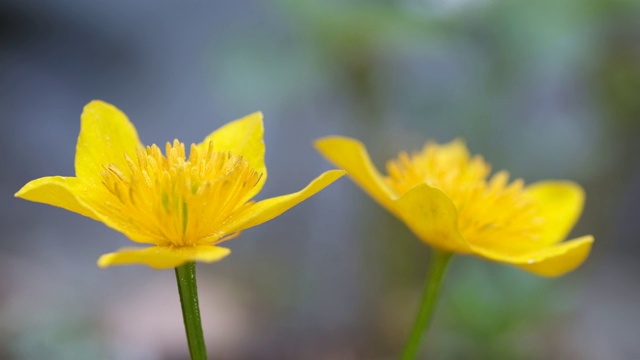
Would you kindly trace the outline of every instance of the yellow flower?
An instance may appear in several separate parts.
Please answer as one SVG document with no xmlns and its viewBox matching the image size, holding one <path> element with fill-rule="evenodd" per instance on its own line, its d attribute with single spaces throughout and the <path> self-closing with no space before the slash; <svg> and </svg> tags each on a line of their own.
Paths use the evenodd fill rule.
<svg viewBox="0 0 640 360">
<path fill-rule="evenodd" d="M 480 155 L 471 156 L 464 143 L 458 139 L 443 145 L 428 142 L 421 151 L 410 155 L 404 152 L 387 163 L 387 176 L 381 175 L 373 164 L 363 144 L 354 139 L 336 136 L 319 139 L 315 146 L 330 162 L 347 171 L 348 175 L 374 199 L 406 224 L 421 240 L 434 247 L 448 252 L 476 255 L 490 260 L 513 265 L 542 276 L 559 276 L 578 267 L 588 256 L 593 240 L 593 236 L 585 236 L 562 243 L 581 214 L 585 197 L 580 185 L 567 181 L 543 181 L 528 186 L 520 179 L 510 182 L 508 173 L 502 170 L 489 177 L 490 167 Z"/>
<path fill-rule="evenodd" d="M 185 145 L 177 140 L 166 144 L 165 154 L 155 145 L 143 147 L 134 127 L 119 109 L 102 101 L 92 101 L 85 107 L 81 117 L 81 128 L 76 148 L 75 165 L 76 177 L 51 176 L 31 181 L 16 193 L 16 197 L 60 207 L 94 219 L 124 234 L 134 242 L 155 245 L 150 247 L 127 248 L 99 257 L 98 267 L 126 264 L 144 264 L 157 269 L 173 268 L 189 261 L 214 262 L 230 254 L 229 249 L 216 245 L 237 235 L 240 231 L 260 224 L 272 219 L 318 192 L 344 174 L 343 170 L 326 171 L 299 192 L 256 202 L 250 201 L 261 189 L 267 177 L 264 154 L 262 113 L 255 113 L 227 124 L 209 135 L 199 144 L 192 144 L 187 158 Z"/>
</svg>

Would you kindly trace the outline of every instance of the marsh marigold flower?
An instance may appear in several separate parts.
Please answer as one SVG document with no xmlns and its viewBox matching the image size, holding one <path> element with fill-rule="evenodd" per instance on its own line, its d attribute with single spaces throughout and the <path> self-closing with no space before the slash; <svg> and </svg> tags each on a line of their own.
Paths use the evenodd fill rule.
<svg viewBox="0 0 640 360">
<path fill-rule="evenodd" d="M 153 245 L 148 247 L 125 248 L 103 256 L 97 261 L 100 267 L 125 264 L 144 264 L 157 269 L 173 268 L 189 261 L 214 262 L 230 254 L 230 250 L 217 244 L 235 236 L 242 230 L 258 225 L 272 219 L 321 190 L 341 176 L 343 172 L 339 170 L 326 171 L 299 192 L 256 202 L 251 200 L 261 189 L 267 178 L 264 156 L 262 113 L 255 113 L 227 124 L 209 135 L 199 144 L 192 144 L 187 151 L 184 144 L 176 140 L 166 144 L 164 152 L 156 145 L 144 147 L 139 140 L 136 130 L 125 115 L 113 105 L 100 101 L 92 101 L 85 107 L 81 117 L 81 128 L 76 148 L 75 165 L 76 177 L 51 176 L 31 181 L 16 193 L 17 197 L 63 208 L 99 221 L 124 234 L 134 242 Z"/>
<path fill-rule="evenodd" d="M 408 226 L 421 240 L 434 247 L 447 252 L 476 255 L 486 259 L 513 265 L 542 276 L 559 276 L 579 266 L 588 256 L 593 240 L 591 235 L 564 242 L 560 242 L 566 237 L 581 214 L 585 196 L 580 186 L 570 181 L 543 181 L 526 186 L 520 178 L 510 182 L 507 171 L 500 171 L 490 176 L 490 167 L 480 155 L 471 156 L 464 143 L 459 139 L 446 144 L 427 143 L 421 151 L 411 154 L 403 152 L 395 159 L 387 162 L 387 176 L 381 175 L 371 161 L 364 145 L 356 140 L 344 137 L 328 137 L 316 141 L 316 147 L 330 162 L 347 171 L 348 175 L 374 199 Z"/>
</svg>

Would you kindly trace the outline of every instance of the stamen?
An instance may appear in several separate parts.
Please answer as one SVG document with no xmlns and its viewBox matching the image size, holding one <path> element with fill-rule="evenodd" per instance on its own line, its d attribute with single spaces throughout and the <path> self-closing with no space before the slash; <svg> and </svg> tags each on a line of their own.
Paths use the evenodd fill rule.
<svg viewBox="0 0 640 360">
<path fill-rule="evenodd" d="M 398 158 L 387 163 L 388 175 L 385 182 L 400 196 L 415 186 L 424 183 L 441 190 L 451 199 L 458 211 L 458 225 L 463 236 L 468 242 L 488 242 L 512 238 L 536 241 L 541 230 L 541 223 L 537 206 L 524 192 L 524 182 L 518 178 L 509 184 L 509 174 L 504 171 L 498 172 L 489 178 L 490 167 L 481 156 L 470 156 L 466 147 L 460 140 L 443 145 L 429 143 L 419 152 L 410 155 L 404 152 L 400 153 Z"/>
<path fill-rule="evenodd" d="M 216 241 L 215 234 L 225 220 L 248 202 L 262 175 L 251 168 L 247 160 L 241 156 L 223 151 L 215 151 L 212 142 L 199 147 L 192 143 L 188 159 L 184 144 L 176 140 L 165 145 L 165 157 L 157 145 L 136 149 L 135 159 L 125 157 L 127 167 L 122 169 L 114 164 L 106 165 L 102 174 L 104 187 L 114 197 L 110 205 L 115 216 L 128 216 L 127 221 L 135 223 L 141 232 L 158 239 L 158 245 L 188 246 L 198 244 L 204 241 L 211 243 Z"/>
</svg>

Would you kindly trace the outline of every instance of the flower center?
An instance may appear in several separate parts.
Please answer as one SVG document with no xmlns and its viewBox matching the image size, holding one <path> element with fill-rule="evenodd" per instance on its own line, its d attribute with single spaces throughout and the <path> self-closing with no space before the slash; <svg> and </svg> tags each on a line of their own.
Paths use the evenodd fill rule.
<svg viewBox="0 0 640 360">
<path fill-rule="evenodd" d="M 387 162 L 388 175 L 386 179 L 387 184 L 400 196 L 415 186 L 424 183 L 440 190 L 449 197 L 457 208 L 459 229 L 467 242 L 488 245 L 499 242 L 503 245 L 506 240 L 515 247 L 532 246 L 540 237 L 543 222 L 535 200 L 524 191 L 524 183 L 520 178 L 509 183 L 509 174 L 505 171 L 498 172 L 489 178 L 491 168 L 480 155 L 471 156 L 463 142 L 458 139 L 447 144 L 441 145 L 428 142 L 421 151 L 410 155 L 404 152 L 399 154 L 398 158 Z"/>
<path fill-rule="evenodd" d="M 115 197 L 113 210 L 119 213 L 147 236 L 158 239 L 157 245 L 185 246 L 215 242 L 221 236 L 217 232 L 223 222 L 237 210 L 246 204 L 255 193 L 251 191 L 257 184 L 262 175 L 253 170 L 245 158 L 226 152 L 214 151 L 212 142 L 200 148 L 193 144 L 191 145 L 189 157 L 185 155 L 185 145 L 177 140 L 166 144 L 166 156 L 155 144 L 146 148 L 138 147 L 135 160 L 126 155 L 127 169 L 120 169 L 115 164 L 105 165 L 102 173 L 103 183 L 110 194 Z"/>
</svg>

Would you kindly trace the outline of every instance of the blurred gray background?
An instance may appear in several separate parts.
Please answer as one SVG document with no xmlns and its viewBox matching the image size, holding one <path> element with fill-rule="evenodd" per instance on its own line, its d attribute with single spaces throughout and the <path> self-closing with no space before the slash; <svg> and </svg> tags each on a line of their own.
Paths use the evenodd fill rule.
<svg viewBox="0 0 640 360">
<path fill-rule="evenodd" d="M 596 243 L 589 261 L 575 272 L 559 279 L 541 279 L 514 269 L 464 256 L 454 260 L 424 354 L 431 359 L 538 359 L 623 360 L 640 358 L 639 222 L 637 209 L 640 193 L 640 4 L 637 0 L 410 0 L 160 1 L 0 0 L 0 311 L 0 359 L 186 359 L 188 355 L 173 272 L 132 266 L 99 270 L 94 263 L 100 255 L 130 244 L 126 238 L 98 223 L 66 211 L 13 198 L 13 194 L 29 180 L 48 175 L 71 175 L 81 108 L 93 98 L 112 102 L 129 115 L 146 145 L 175 139 L 195 143 L 220 125 L 257 110 L 264 111 L 269 179 L 259 199 L 294 192 L 330 166 L 311 147 L 312 140 L 328 134 L 349 135 L 365 142 L 379 167 L 401 150 L 419 149 L 427 138 L 443 142 L 462 136 L 474 153 L 481 153 L 494 165 L 528 181 L 563 177 L 580 182 L 587 190 L 587 207 L 573 235 L 595 234 Z M 428 263 L 429 250 L 402 225 L 345 178 L 282 216 L 227 243 L 234 253 L 220 263 L 198 266 L 201 303 L 209 351 L 212 359 L 296 359 L 309 360 L 392 359 L 399 353 L 411 324 Z"/>
</svg>

